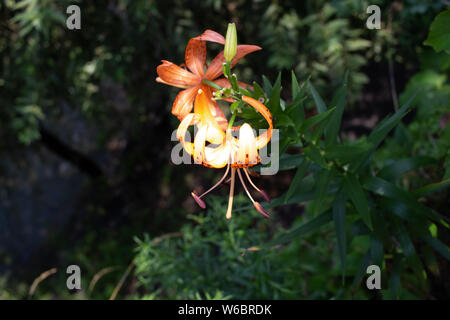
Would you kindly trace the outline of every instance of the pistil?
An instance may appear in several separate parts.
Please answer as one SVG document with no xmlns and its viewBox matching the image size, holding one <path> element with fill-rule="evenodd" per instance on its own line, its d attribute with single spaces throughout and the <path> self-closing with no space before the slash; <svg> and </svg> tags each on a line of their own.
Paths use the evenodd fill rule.
<svg viewBox="0 0 450 320">
<path fill-rule="evenodd" d="M 232 168 L 231 175 L 231 183 L 229 197 L 228 206 L 226 214 L 226 218 L 229 219 L 231 218 L 232 209 L 234 194 L 235 176 L 236 169 L 234 168 Z"/>
</svg>

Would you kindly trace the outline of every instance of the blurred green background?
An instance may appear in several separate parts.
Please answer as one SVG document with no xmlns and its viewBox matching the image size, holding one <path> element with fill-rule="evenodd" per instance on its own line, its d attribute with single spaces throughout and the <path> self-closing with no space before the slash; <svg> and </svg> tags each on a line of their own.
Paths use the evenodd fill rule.
<svg viewBox="0 0 450 320">
<path fill-rule="evenodd" d="M 188 40 L 209 28 L 225 35 L 227 22 L 236 22 L 240 43 L 260 45 L 263 49 L 246 57 L 236 68 L 241 80 L 262 83 L 262 75 L 274 81 L 280 70 L 284 98 L 291 97 L 290 73 L 292 69 L 302 82 L 309 77 L 322 97 L 330 101 L 349 70 L 349 87 L 342 129 L 346 136 L 355 139 L 365 135 L 386 115 L 392 113 L 414 92 L 421 90 L 415 101 L 417 108 L 406 117 L 403 125 L 380 149 L 374 158 L 374 163 L 423 153 L 436 159 L 440 165 L 416 172 L 405 182 L 414 185 L 418 180 L 432 182 L 450 177 L 449 156 L 450 87 L 448 82 L 450 55 L 424 44 L 433 19 L 449 5 L 446 1 L 408 0 L 275 1 L 265 0 L 240 1 L 204 0 L 200 1 L 102 0 L 96 1 L 6 0 L 0 3 L 0 297 L 6 299 L 107 299 L 117 292 L 117 298 L 140 299 L 284 298 L 289 299 L 377 299 L 381 296 L 352 281 L 369 244 L 366 238 L 356 239 L 347 257 L 347 281 L 343 285 L 333 228 L 329 226 L 290 242 L 283 250 L 244 251 L 303 221 L 305 202 L 276 207 L 269 223 L 253 211 L 236 212 L 230 222 L 224 219 L 226 189 L 213 196 L 207 212 L 201 212 L 190 197 L 191 190 L 213 182 L 218 172 L 197 166 L 172 165 L 170 159 L 172 131 L 179 122 L 170 114 L 171 104 L 178 90 L 155 82 L 157 65 L 164 59 L 180 64 L 184 61 L 184 51 Z M 413 288 L 401 288 L 398 298 L 448 299 L 450 295 L 449 262 L 439 257 L 427 271 L 426 284 L 415 285 L 415 272 L 406 269 L 404 278 Z M 273 198 L 287 190 L 295 171 L 288 170 L 258 180 Z M 66 267 L 71 264 L 80 265 L 82 272 L 82 290 L 76 294 L 66 290 Z M 66 7 L 76 3 L 81 9 L 81 30 L 67 30 L 66 25 Z M 367 6 L 373 4 L 381 7 L 381 30 L 366 29 Z M 443 214 L 449 215 L 449 192 L 444 190 L 429 200 Z M 31 291 L 32 282 L 42 273 L 53 268 L 58 269 Z M 441 230 L 441 241 L 449 243 L 449 230 Z M 212 44 L 207 52 L 219 52 L 219 46 Z M 239 197 L 235 208 L 249 204 Z M 408 144 L 398 142 L 400 137 L 408 136 Z"/>
</svg>

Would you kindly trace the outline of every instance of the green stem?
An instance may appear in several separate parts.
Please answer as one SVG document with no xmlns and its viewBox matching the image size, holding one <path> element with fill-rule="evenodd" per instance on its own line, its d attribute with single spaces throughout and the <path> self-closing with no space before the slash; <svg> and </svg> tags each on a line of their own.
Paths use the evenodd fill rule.
<svg viewBox="0 0 450 320">
<path fill-rule="evenodd" d="M 239 94 L 239 89 L 237 79 L 235 76 L 231 75 L 231 63 L 226 61 L 223 65 L 223 72 L 224 76 L 228 79 L 231 85 L 232 89 L 235 93 L 235 94 Z M 237 113 L 237 111 L 233 111 L 228 125 L 228 129 L 231 129 L 235 120 Z M 234 95 L 233 94 L 233 98 L 236 100 L 241 100 L 241 98 Z"/>
<path fill-rule="evenodd" d="M 228 129 L 231 129 L 235 120 L 237 113 L 238 112 L 234 112 L 231 117 L 228 125 Z"/>
<path fill-rule="evenodd" d="M 207 79 L 202 79 L 202 83 L 206 85 L 210 86 L 218 90 L 222 90 L 223 88 L 212 81 L 211 81 Z"/>
</svg>

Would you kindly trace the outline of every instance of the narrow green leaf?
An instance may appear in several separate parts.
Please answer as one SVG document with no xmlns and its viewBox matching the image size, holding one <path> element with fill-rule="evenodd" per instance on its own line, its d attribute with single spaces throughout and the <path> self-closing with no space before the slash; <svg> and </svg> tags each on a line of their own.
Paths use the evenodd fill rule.
<svg viewBox="0 0 450 320">
<path fill-rule="evenodd" d="M 396 160 L 393 163 L 386 166 L 376 175 L 379 177 L 385 179 L 394 179 L 403 174 L 407 172 L 418 168 L 423 166 L 435 164 L 436 161 L 433 158 L 424 156 L 418 156 L 416 157 L 408 158 Z"/>
<path fill-rule="evenodd" d="M 369 266 L 370 258 L 370 252 L 367 252 L 362 259 L 360 265 L 356 274 L 355 275 L 354 280 L 352 284 L 353 292 L 355 292 L 359 286 L 364 275 L 366 274 L 367 268 Z"/>
<path fill-rule="evenodd" d="M 286 192 L 285 201 L 286 202 L 288 201 L 297 189 L 298 186 L 302 180 L 308 169 L 310 165 L 310 161 L 308 159 L 304 158 L 298 167 L 295 175 L 293 179 L 290 184 L 288 191 Z"/>
<path fill-rule="evenodd" d="M 337 97 L 332 100 L 337 100 L 331 102 L 331 105 L 336 105 L 336 110 L 331 117 L 328 123 L 326 139 L 325 140 L 325 145 L 328 146 L 337 141 L 337 139 L 344 109 L 346 102 L 347 82 L 348 76 L 348 72 L 346 72 L 345 78 L 343 86 L 339 89 L 337 93 Z"/>
<path fill-rule="evenodd" d="M 314 163 L 323 168 L 327 168 L 328 166 L 327 162 L 326 161 L 321 153 L 320 149 L 315 146 L 316 145 L 311 144 L 309 145 L 303 149 L 304 155 L 313 161 Z"/>
<path fill-rule="evenodd" d="M 283 127 L 287 127 L 291 126 L 291 127 L 295 128 L 295 124 L 291 118 L 286 114 L 285 113 L 281 113 L 276 116 L 275 123 L 277 128 Z"/>
<path fill-rule="evenodd" d="M 280 156 L 279 161 L 279 170 L 288 170 L 296 168 L 301 164 L 305 157 L 303 154 L 287 154 L 285 153 Z"/>
<path fill-rule="evenodd" d="M 332 145 L 325 148 L 325 153 L 324 155 L 327 159 L 337 161 L 343 164 L 350 162 L 355 159 L 359 159 L 368 150 L 369 146 L 359 145 Z"/>
<path fill-rule="evenodd" d="M 371 236 L 370 245 L 371 259 L 372 263 L 377 265 L 381 267 L 384 257 L 384 250 L 382 241 L 380 241 L 373 233 Z"/>
<path fill-rule="evenodd" d="M 415 248 L 406 228 L 401 221 L 396 224 L 394 233 L 399 243 L 405 257 L 409 262 L 409 264 L 413 270 L 419 280 L 423 283 L 424 279 L 422 273 L 423 269 L 422 264 L 418 256 Z"/>
<path fill-rule="evenodd" d="M 317 92 L 311 82 L 308 82 L 308 87 L 313 97 L 317 110 L 319 114 L 324 112 L 328 109 L 327 108 L 324 101 L 323 100 Z"/>
<path fill-rule="evenodd" d="M 417 94 L 416 92 L 394 115 L 390 117 L 385 119 L 378 125 L 374 129 L 368 137 L 368 141 L 372 143 L 375 149 L 384 139 L 387 135 L 398 123 L 407 113 L 410 109 L 413 101 Z"/>
<path fill-rule="evenodd" d="M 350 232 L 354 234 L 355 236 L 366 235 L 370 234 L 371 230 L 367 228 L 366 224 L 361 220 L 363 219 L 358 219 L 358 220 L 351 224 L 349 228 Z"/>
<path fill-rule="evenodd" d="M 330 170 L 325 169 L 321 169 L 317 174 L 316 184 L 314 194 L 314 201 L 312 202 L 311 209 L 313 215 L 317 215 L 320 211 L 321 212 L 325 203 L 325 199 L 327 195 L 326 191 L 330 182 L 331 176 L 331 174 Z"/>
<path fill-rule="evenodd" d="M 267 77 L 263 75 L 262 77 L 263 79 L 263 85 L 265 93 L 269 96 L 270 96 L 272 92 L 272 88 L 273 88 L 270 82 L 267 78 Z"/>
<path fill-rule="evenodd" d="M 298 227 L 293 228 L 286 233 L 279 237 L 271 241 L 263 247 L 271 247 L 277 245 L 282 244 L 304 235 L 316 230 L 324 225 L 328 223 L 332 220 L 332 216 L 331 211 L 327 211 L 304 224 Z"/>
<path fill-rule="evenodd" d="M 363 185 L 365 189 L 379 195 L 397 200 L 403 202 L 408 208 L 414 212 L 419 215 L 423 215 L 433 220 L 442 224 L 443 222 L 441 217 L 433 211 L 424 205 L 417 201 L 411 194 L 406 191 L 401 189 L 392 183 L 377 177 L 369 176 L 364 178 Z"/>
<path fill-rule="evenodd" d="M 268 105 L 270 110 L 277 116 L 282 110 L 282 108 L 280 104 L 280 95 L 282 87 L 280 86 L 274 86 L 271 92 L 270 99 Z"/>
<path fill-rule="evenodd" d="M 296 132 L 300 132 L 300 128 L 303 123 L 305 120 L 305 115 L 304 111 L 303 102 L 306 97 L 306 96 L 303 98 L 298 98 L 292 102 L 293 103 L 286 107 L 286 111 L 285 112 L 290 116 L 293 121 L 295 125 Z"/>
<path fill-rule="evenodd" d="M 333 218 L 336 232 L 337 242 L 338 249 L 341 263 L 342 275 L 342 279 L 344 283 L 345 278 L 346 264 L 346 230 L 345 225 L 346 225 L 345 221 L 346 211 L 346 198 L 345 193 L 341 192 L 336 195 L 333 206 Z"/>
<path fill-rule="evenodd" d="M 277 78 L 275 82 L 274 81 L 273 89 L 280 88 L 281 88 L 281 72 L 279 72 L 277 76 Z"/>
<path fill-rule="evenodd" d="M 395 199 L 385 198 L 380 198 L 378 205 L 386 210 L 386 211 L 394 213 L 397 216 L 403 219 L 412 223 L 424 223 L 427 222 L 423 220 L 424 217 L 421 217 L 416 214 L 404 203 Z"/>
<path fill-rule="evenodd" d="M 421 197 L 438 192 L 446 188 L 450 187 L 450 179 L 447 179 L 440 182 L 427 185 L 423 187 L 417 189 L 413 191 L 414 195 Z"/>
<path fill-rule="evenodd" d="M 365 193 L 359 181 L 354 174 L 348 174 L 344 180 L 344 188 L 348 196 L 361 216 L 362 219 L 369 228 L 371 230 L 373 230 L 370 214 L 370 210 Z"/>
<path fill-rule="evenodd" d="M 291 71 L 292 90 L 292 99 L 295 100 L 300 92 L 300 87 L 295 75 L 294 71 Z"/>
<path fill-rule="evenodd" d="M 400 290 L 401 281 L 400 276 L 401 278 L 401 272 L 403 268 L 403 255 L 399 254 L 395 254 L 392 271 L 389 280 L 388 299 L 398 299 Z"/>
<path fill-rule="evenodd" d="M 303 133 L 307 130 L 308 130 L 314 126 L 322 122 L 326 119 L 335 111 L 335 107 L 332 108 L 324 112 L 311 117 L 304 121 L 300 128 L 300 132 Z"/>
<path fill-rule="evenodd" d="M 447 246 L 437 239 L 432 237 L 430 234 L 427 234 L 427 235 L 423 237 L 423 240 L 430 246 L 440 254 L 446 259 L 449 261 L 450 261 L 450 251 L 448 247 L 449 246 Z"/>
<path fill-rule="evenodd" d="M 257 99 L 261 97 L 265 97 L 264 91 L 258 83 L 254 81 L 253 84 L 254 91 L 254 95 L 253 98 Z"/>
</svg>

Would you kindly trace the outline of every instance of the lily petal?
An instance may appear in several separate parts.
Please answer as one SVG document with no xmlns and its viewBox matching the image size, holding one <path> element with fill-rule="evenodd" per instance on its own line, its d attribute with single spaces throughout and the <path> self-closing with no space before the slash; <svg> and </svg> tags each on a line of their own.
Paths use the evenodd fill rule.
<svg viewBox="0 0 450 320">
<path fill-rule="evenodd" d="M 194 38 L 188 42 L 185 53 L 185 61 L 186 65 L 193 73 L 203 77 L 204 72 L 203 68 L 205 64 L 206 60 L 206 45 L 205 41 L 201 41 Z"/>
<path fill-rule="evenodd" d="M 219 130 L 223 130 L 221 126 L 219 125 L 218 121 L 227 123 L 226 119 L 222 111 L 218 105 L 217 102 L 212 100 L 212 95 L 210 90 L 208 86 L 202 86 L 202 89 L 198 90 L 198 93 L 195 100 L 194 107 L 194 113 L 198 114 L 202 117 L 202 121 L 206 121 L 209 125 L 219 129 Z"/>
<path fill-rule="evenodd" d="M 186 133 L 190 125 L 193 125 L 196 120 L 199 120 L 199 116 L 193 113 L 190 113 L 181 121 L 176 134 L 177 138 L 180 142 L 188 154 L 192 156 L 194 148 L 194 146 L 192 142 L 186 142 L 185 139 Z"/>
<path fill-rule="evenodd" d="M 223 72 L 223 64 L 225 60 L 223 52 L 222 50 L 212 61 L 209 66 L 206 73 L 206 79 L 213 80 L 220 76 Z M 254 45 L 237 45 L 237 51 L 236 55 L 232 61 L 231 66 L 232 67 L 238 63 L 242 58 L 248 54 L 258 50 L 263 49 L 261 47 Z"/>
<path fill-rule="evenodd" d="M 196 164 L 202 164 L 205 156 L 205 150 L 206 134 L 208 129 L 208 125 L 204 125 L 199 128 L 199 129 L 194 139 L 194 151 L 193 156 L 195 165 Z"/>
<path fill-rule="evenodd" d="M 187 88 L 191 86 L 197 85 L 201 80 L 200 76 L 192 73 L 176 65 L 171 62 L 164 60 L 163 59 L 161 64 L 157 67 L 157 73 L 159 77 L 155 80 L 161 83 L 168 84 L 176 87 L 183 88 Z"/>
<path fill-rule="evenodd" d="M 228 121 L 218 103 L 214 100 L 212 100 L 212 90 L 214 89 L 208 86 L 205 86 L 205 93 L 208 99 L 207 100 L 211 115 L 213 116 L 216 121 L 216 122 L 223 131 L 227 131 L 226 130 L 228 126 Z"/>
<path fill-rule="evenodd" d="M 221 44 L 225 44 L 225 38 L 220 34 L 214 31 L 207 29 L 209 30 L 205 30 L 201 35 L 194 38 L 193 39 L 205 41 L 215 42 Z"/>
<path fill-rule="evenodd" d="M 214 168 L 221 168 L 225 167 L 228 163 L 230 156 L 230 148 L 229 144 L 225 143 L 215 148 L 209 147 L 209 146 L 205 148 L 205 157 L 204 164 Z"/>
<path fill-rule="evenodd" d="M 250 97 L 244 96 L 242 96 L 242 100 L 251 106 L 259 112 L 261 113 L 264 118 L 265 118 L 269 125 L 269 128 L 262 134 L 256 138 L 256 149 L 260 149 L 267 145 L 271 138 L 273 127 L 272 117 L 270 112 L 265 105 L 258 101 Z"/>
<path fill-rule="evenodd" d="M 258 155 L 255 140 L 255 136 L 252 127 L 248 123 L 244 123 L 241 127 L 239 131 L 238 149 L 237 156 L 237 165 L 253 165 L 258 163 Z"/>
<path fill-rule="evenodd" d="M 179 92 L 172 106 L 172 114 L 178 117 L 179 120 L 182 120 L 186 115 L 190 113 L 193 107 L 193 103 L 198 90 L 198 87 L 193 87 L 180 91 L 182 92 Z"/>
</svg>

